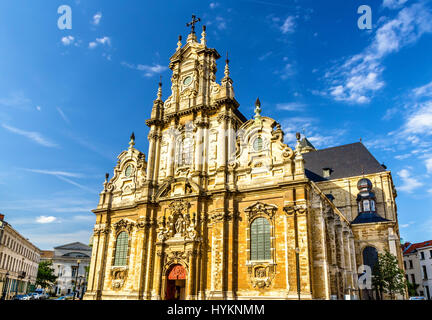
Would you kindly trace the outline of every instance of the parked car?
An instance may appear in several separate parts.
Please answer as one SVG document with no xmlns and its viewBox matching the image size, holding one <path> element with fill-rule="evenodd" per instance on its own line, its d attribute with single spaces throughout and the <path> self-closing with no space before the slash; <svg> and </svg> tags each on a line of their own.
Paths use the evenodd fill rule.
<svg viewBox="0 0 432 320">
<path fill-rule="evenodd" d="M 39 300 L 40 298 L 40 294 L 36 292 L 32 292 L 28 294 L 30 298 L 30 300 Z"/>
<path fill-rule="evenodd" d="M 53 300 L 67 300 L 66 297 L 67 296 L 61 296 L 55 299 Z"/>
<path fill-rule="evenodd" d="M 20 294 L 22 295 L 18 295 L 14 296 L 13 300 L 29 300 L 30 298 L 29 296 L 25 294 Z"/>
<path fill-rule="evenodd" d="M 425 297 L 421 296 L 412 296 L 414 297 L 410 297 L 409 300 L 426 300 Z"/>
</svg>

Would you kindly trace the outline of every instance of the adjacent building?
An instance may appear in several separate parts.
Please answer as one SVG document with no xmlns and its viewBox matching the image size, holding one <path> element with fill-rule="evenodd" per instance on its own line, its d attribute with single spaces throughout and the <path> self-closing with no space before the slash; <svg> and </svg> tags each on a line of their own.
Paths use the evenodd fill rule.
<svg viewBox="0 0 432 320">
<path fill-rule="evenodd" d="M 88 273 L 87 271 L 90 263 L 91 251 L 91 247 L 79 242 L 75 242 L 56 247 L 51 251 L 43 251 L 41 261 L 48 260 L 52 261 L 52 266 L 56 275 L 58 277 L 55 285 L 53 286 L 52 291 L 57 295 L 64 295 L 72 293 L 75 291 L 78 295 L 78 297 L 82 297 L 86 289 L 86 282 Z"/>
<path fill-rule="evenodd" d="M 9 299 L 18 294 L 26 293 L 34 289 L 39 265 L 41 251 L 33 244 L 12 227 L 9 223 L 4 220 L 4 215 L 0 214 L 0 295 L 1 299 Z"/>
<path fill-rule="evenodd" d="M 404 244 L 403 249 L 404 266 L 406 273 L 406 279 L 411 283 L 417 285 L 416 291 L 418 296 L 424 296 L 427 300 L 432 300 L 432 240 L 419 243 L 412 243 L 408 242 Z"/>
<path fill-rule="evenodd" d="M 235 98 L 228 57 L 225 62 L 224 75 L 220 83 L 216 82 L 217 60 L 221 57 L 215 49 L 207 47 L 206 30 L 204 26 L 199 41 L 194 30 L 195 19 L 185 44 L 180 39 L 168 66 L 172 71 L 170 96 L 163 101 L 161 82 L 146 124 L 150 127 L 148 156 L 135 148 L 135 134 L 131 135 L 128 148 L 119 154 L 112 178 L 107 174 L 95 213 L 96 219 L 93 236 L 93 248 L 86 299 L 373 299 L 373 290 L 361 291 L 358 285 L 358 274 L 364 264 L 373 267 L 379 253 L 389 250 L 396 257 L 402 269 L 403 263 L 399 234 L 395 189 L 390 171 L 376 160 L 363 144 L 359 142 L 318 151 L 307 139 L 298 134 L 295 148 L 286 144 L 281 124 L 274 119 L 264 116 L 265 109 L 257 98 L 253 117 L 243 115 Z"/>
</svg>

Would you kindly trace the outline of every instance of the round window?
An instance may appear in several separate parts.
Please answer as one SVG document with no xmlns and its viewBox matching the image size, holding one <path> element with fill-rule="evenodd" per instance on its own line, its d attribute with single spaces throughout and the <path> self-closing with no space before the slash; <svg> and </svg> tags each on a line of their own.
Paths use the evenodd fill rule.
<svg viewBox="0 0 432 320">
<path fill-rule="evenodd" d="M 184 78 L 183 83 L 185 86 L 189 86 L 190 85 L 192 81 L 192 77 L 190 76 L 186 76 L 188 77 Z"/>
<path fill-rule="evenodd" d="M 133 166 L 132 165 L 128 165 L 125 170 L 125 175 L 126 177 L 130 177 L 132 173 L 133 169 Z"/>
<path fill-rule="evenodd" d="M 263 145 L 263 140 L 260 136 L 258 137 L 254 140 L 253 147 L 255 151 L 262 151 Z"/>
</svg>

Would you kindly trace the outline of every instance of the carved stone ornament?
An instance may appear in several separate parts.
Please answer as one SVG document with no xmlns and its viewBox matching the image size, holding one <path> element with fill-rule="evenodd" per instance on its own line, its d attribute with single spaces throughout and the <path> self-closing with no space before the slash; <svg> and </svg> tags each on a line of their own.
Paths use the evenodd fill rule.
<svg viewBox="0 0 432 320">
<path fill-rule="evenodd" d="M 181 200 L 176 200 L 171 203 L 169 207 L 171 213 L 166 220 L 165 216 L 163 216 L 159 219 L 158 223 L 159 227 L 157 236 L 159 241 L 164 241 L 173 237 L 178 238 L 184 240 L 196 240 L 198 235 L 196 230 L 197 224 L 196 215 L 191 216 L 188 212 L 190 205 L 187 201 Z"/>
<path fill-rule="evenodd" d="M 270 287 L 275 275 L 275 264 L 257 264 L 255 265 L 250 265 L 248 268 L 248 273 L 250 282 L 253 288 L 261 289 Z"/>
<path fill-rule="evenodd" d="M 118 289 L 122 288 L 124 284 L 127 277 L 128 267 L 126 266 L 114 266 L 112 267 L 111 268 L 111 273 L 112 285 L 113 289 Z"/>
<path fill-rule="evenodd" d="M 109 229 L 110 230 L 108 226 L 106 226 L 106 224 L 102 223 L 104 224 L 95 224 L 94 229 L 94 235 L 106 234 L 109 233 Z"/>
<path fill-rule="evenodd" d="M 256 203 L 248 207 L 244 210 L 246 213 L 248 220 L 253 220 L 256 216 L 261 215 L 267 216 L 268 218 L 272 219 L 277 210 L 277 206 L 260 202 L 256 202 Z"/>
<path fill-rule="evenodd" d="M 283 210 L 285 211 L 287 215 L 291 215 L 295 213 L 300 214 L 305 214 L 307 210 L 307 209 L 306 205 L 293 205 L 289 206 L 285 206 Z"/>
<path fill-rule="evenodd" d="M 164 268 L 164 272 L 168 271 L 169 268 L 173 265 L 180 264 L 185 267 L 185 268 L 187 272 L 188 266 L 188 258 L 187 254 L 183 251 L 170 251 L 165 255 Z"/>
<path fill-rule="evenodd" d="M 125 231 L 131 232 L 134 226 L 135 226 L 135 222 L 132 221 L 127 219 L 120 219 L 120 220 L 113 224 L 113 227 L 116 232 L 122 229 L 127 230 Z"/>
</svg>

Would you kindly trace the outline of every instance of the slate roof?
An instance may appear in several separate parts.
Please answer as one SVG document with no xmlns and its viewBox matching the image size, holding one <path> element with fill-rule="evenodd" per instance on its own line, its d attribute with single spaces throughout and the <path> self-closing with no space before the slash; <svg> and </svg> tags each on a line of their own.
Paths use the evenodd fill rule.
<svg viewBox="0 0 432 320">
<path fill-rule="evenodd" d="M 420 243 L 410 243 L 408 242 L 404 244 L 403 249 L 403 254 L 409 254 L 413 253 L 419 249 L 420 249 L 424 247 L 432 246 L 432 240 L 428 240 Z"/>
<path fill-rule="evenodd" d="M 374 157 L 369 151 L 361 142 L 349 144 L 305 153 L 304 152 L 303 157 L 305 161 L 305 173 L 308 178 L 315 182 L 338 179 L 366 174 L 385 172 L 386 170 Z M 327 178 L 323 177 L 323 168 L 330 168 L 331 172 L 330 177 Z"/>
<path fill-rule="evenodd" d="M 56 247 L 53 249 L 68 250 L 80 250 L 91 251 L 91 248 L 88 246 L 80 242 L 73 242 L 75 243 L 71 243 Z"/>
<path fill-rule="evenodd" d="M 361 213 L 350 223 L 353 224 L 372 223 L 381 222 L 390 221 L 390 220 L 383 218 L 376 213 Z"/>
</svg>

